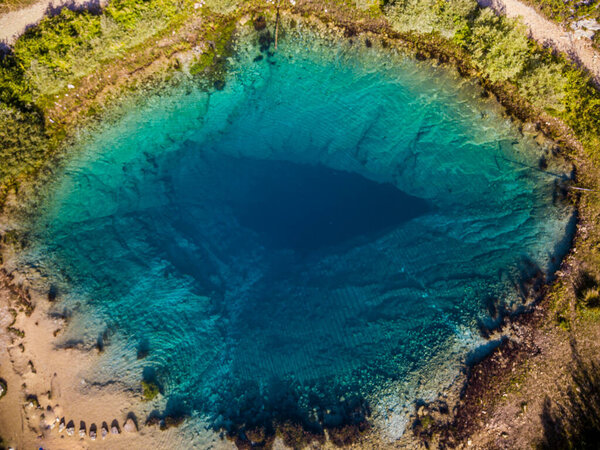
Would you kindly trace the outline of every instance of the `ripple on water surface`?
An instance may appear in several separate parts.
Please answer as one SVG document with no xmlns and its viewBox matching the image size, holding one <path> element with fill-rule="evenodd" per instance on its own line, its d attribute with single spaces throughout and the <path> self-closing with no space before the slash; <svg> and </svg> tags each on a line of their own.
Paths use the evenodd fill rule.
<svg viewBox="0 0 600 450">
<path fill-rule="evenodd" d="M 73 326 L 69 335 L 81 333 L 93 340 L 106 327 L 114 336 L 104 353 L 99 378 L 117 378 L 138 387 L 142 377 L 157 381 L 165 395 L 167 412 L 192 414 L 216 427 L 290 419 L 332 425 L 355 419 L 368 400 L 374 412 L 384 403 L 391 424 L 395 408 L 434 394 L 452 380 L 467 352 L 482 342 L 477 336 L 478 321 L 487 320 L 489 299 L 516 302 L 515 285 L 539 269 L 550 274 L 565 250 L 571 211 L 552 200 L 556 175 L 535 169 L 543 149 L 521 137 L 476 91 L 442 70 L 374 50 L 363 50 L 290 33 L 275 55 L 259 59 L 254 45 L 240 48 L 223 90 L 207 93 L 188 82 L 147 99 L 83 141 L 79 155 L 70 161 L 48 198 L 39 226 L 37 251 L 29 255 L 69 282 L 63 305 L 77 309 L 79 327 Z"/>
</svg>

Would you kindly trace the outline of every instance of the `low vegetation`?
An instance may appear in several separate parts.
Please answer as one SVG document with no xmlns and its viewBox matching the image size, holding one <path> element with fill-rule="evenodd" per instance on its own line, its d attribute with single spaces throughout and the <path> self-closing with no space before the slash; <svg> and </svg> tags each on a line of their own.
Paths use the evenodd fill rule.
<svg viewBox="0 0 600 450">
<path fill-rule="evenodd" d="M 160 391 L 159 386 L 155 382 L 149 381 L 142 381 L 142 396 L 145 401 L 150 401 L 154 399 L 159 395 Z"/>
</svg>

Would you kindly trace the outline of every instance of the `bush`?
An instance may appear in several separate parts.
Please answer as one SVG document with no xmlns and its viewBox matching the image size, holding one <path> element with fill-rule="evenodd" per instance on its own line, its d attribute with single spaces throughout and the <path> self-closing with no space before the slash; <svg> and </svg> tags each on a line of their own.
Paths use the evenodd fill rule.
<svg viewBox="0 0 600 450">
<path fill-rule="evenodd" d="M 528 99 L 536 106 L 542 108 L 551 113 L 561 113 L 565 111 L 565 103 L 566 90 L 568 82 L 564 74 L 564 65 L 554 61 L 541 55 L 533 55 L 528 61 L 523 71 L 518 77 L 517 82 L 519 92 L 523 97 Z"/>
<path fill-rule="evenodd" d="M 529 44 L 525 28 L 522 24 L 506 20 L 497 16 L 489 9 L 484 9 L 473 23 L 471 35 L 467 45 L 469 52 L 480 67 L 485 70 L 491 80 L 496 81 L 514 80 L 525 68 L 530 54 Z"/>
<path fill-rule="evenodd" d="M 590 288 L 584 291 L 582 297 L 581 302 L 585 307 L 592 308 L 596 308 L 600 307 L 600 289 L 597 287 L 593 288 Z"/>
<path fill-rule="evenodd" d="M 473 0 L 455 0 L 451 1 L 441 0 L 401 0 L 389 4 L 385 9 L 386 15 L 396 30 L 404 32 L 411 31 L 417 31 L 421 33 L 438 33 L 448 38 L 452 38 L 456 32 L 464 27 L 477 10 L 477 3 Z"/>
<path fill-rule="evenodd" d="M 144 401 L 150 401 L 156 398 L 160 392 L 160 390 L 158 386 L 155 382 L 151 381 L 142 381 L 142 393 Z"/>
<path fill-rule="evenodd" d="M 38 160 L 44 155 L 47 142 L 42 115 L 36 111 L 23 111 L 0 104 L 0 185 L 9 178 L 16 177 L 20 171 L 33 168 Z"/>
</svg>

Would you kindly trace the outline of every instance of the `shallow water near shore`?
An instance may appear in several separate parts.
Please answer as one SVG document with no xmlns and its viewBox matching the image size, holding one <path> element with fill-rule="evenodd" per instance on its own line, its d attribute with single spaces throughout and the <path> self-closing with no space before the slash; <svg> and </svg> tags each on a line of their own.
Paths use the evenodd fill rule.
<svg viewBox="0 0 600 450">
<path fill-rule="evenodd" d="M 213 429 L 262 426 L 291 419 L 313 429 L 359 421 L 370 414 L 399 435 L 405 422 L 396 418 L 417 399 L 431 399 L 452 382 L 466 358 L 486 343 L 478 334 L 481 323 L 492 326 L 490 303 L 519 306 L 518 286 L 540 271 L 550 277 L 566 251 L 572 231 L 572 210 L 556 199 L 556 183 L 565 176 L 550 157 L 548 170 L 539 170 L 539 161 L 548 151 L 520 134 L 492 103 L 481 99 L 477 90 L 445 71 L 373 48 L 324 40 L 306 31 L 283 37 L 275 55 L 260 51 L 256 43 L 241 44 L 223 89 L 205 92 L 191 79 L 149 98 L 80 142 L 80 150 L 51 188 L 35 230 L 35 245 L 23 262 L 43 266 L 59 286 L 60 306 L 75 317 L 62 341 L 96 343 L 104 349 L 97 380 L 115 380 L 138 388 L 142 379 L 157 382 L 164 397 L 159 414 L 192 416 Z"/>
</svg>

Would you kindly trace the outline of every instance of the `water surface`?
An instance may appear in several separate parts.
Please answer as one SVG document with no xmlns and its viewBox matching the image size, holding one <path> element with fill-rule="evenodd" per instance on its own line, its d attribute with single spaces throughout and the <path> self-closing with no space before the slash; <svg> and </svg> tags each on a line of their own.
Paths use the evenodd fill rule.
<svg viewBox="0 0 600 450">
<path fill-rule="evenodd" d="M 191 79 L 138 103 L 117 120 L 82 140 L 80 153 L 70 161 L 46 201 L 45 212 L 37 225 L 38 247 L 28 257 L 47 268 L 61 284 L 61 306 L 73 310 L 76 318 L 66 339 L 101 340 L 105 348 L 97 376 L 138 387 L 142 377 L 158 382 L 164 395 L 161 412 L 191 415 L 215 428 L 235 429 L 239 424 L 263 424 L 290 419 L 318 428 L 359 420 L 369 412 L 394 428 L 396 412 L 420 398 L 430 398 L 451 382 L 468 353 L 484 342 L 477 332 L 480 322 L 491 323 L 488 303 L 520 304 L 516 286 L 539 270 L 550 275 L 567 247 L 570 210 L 553 200 L 559 168 L 541 172 L 537 164 L 545 150 L 521 136 L 492 103 L 481 99 L 477 90 L 443 70 L 374 49 L 329 42 L 306 33 L 289 33 L 275 55 L 260 54 L 258 46 L 241 45 L 223 90 L 205 92 Z"/>
</svg>

